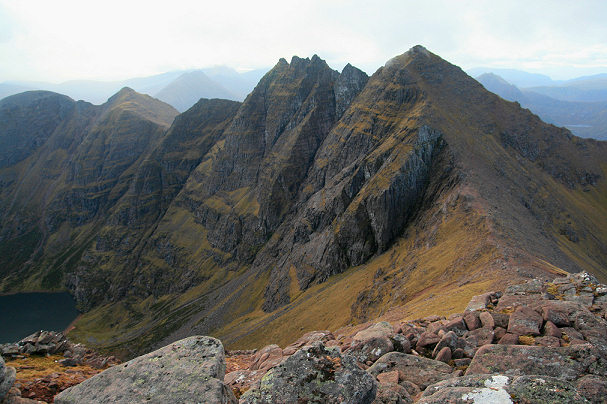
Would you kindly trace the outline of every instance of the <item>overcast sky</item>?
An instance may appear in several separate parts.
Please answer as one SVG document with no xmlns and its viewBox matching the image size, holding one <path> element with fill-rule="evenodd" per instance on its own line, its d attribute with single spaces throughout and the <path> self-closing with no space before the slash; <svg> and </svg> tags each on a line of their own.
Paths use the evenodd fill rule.
<svg viewBox="0 0 607 404">
<path fill-rule="evenodd" d="M 282 57 L 318 55 L 339 71 L 348 62 L 371 74 L 390 58 L 418 44 L 465 69 L 480 66 L 506 67 L 546 73 L 557 79 L 607 71 L 607 1 L 562 0 L 422 1 L 350 1 L 312 0 L 298 1 L 224 0 L 212 1 L 46 0 L 0 0 L 0 82 L 11 80 L 27 80 L 60 81 L 72 79 L 118 79 L 142 76 L 173 70 L 218 65 L 228 65 L 242 70 L 272 66 Z"/>
</svg>

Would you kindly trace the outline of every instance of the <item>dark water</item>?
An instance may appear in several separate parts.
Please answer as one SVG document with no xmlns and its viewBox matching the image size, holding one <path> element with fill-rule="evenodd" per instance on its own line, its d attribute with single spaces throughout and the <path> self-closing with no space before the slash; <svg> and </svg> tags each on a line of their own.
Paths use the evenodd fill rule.
<svg viewBox="0 0 607 404">
<path fill-rule="evenodd" d="M 75 302 L 68 293 L 23 293 L 14 295 L 0 296 L 0 343 L 15 342 L 39 330 L 63 331 L 79 314 L 75 306 Z"/>
</svg>

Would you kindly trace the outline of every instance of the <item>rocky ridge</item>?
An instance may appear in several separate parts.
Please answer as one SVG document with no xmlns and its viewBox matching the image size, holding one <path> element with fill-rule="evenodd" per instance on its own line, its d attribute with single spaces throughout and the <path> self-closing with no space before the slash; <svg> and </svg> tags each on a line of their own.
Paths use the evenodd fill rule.
<svg viewBox="0 0 607 404">
<path fill-rule="evenodd" d="M 319 331 L 308 333 L 294 343 L 282 350 L 276 345 L 266 347 L 251 355 L 251 367 L 226 374 L 226 383 L 232 386 L 238 395 L 245 391 L 241 402 L 273 402 L 272 388 L 279 385 L 280 395 L 290 394 L 286 401 L 313 400 L 321 392 L 281 386 L 281 376 L 289 380 L 288 369 L 304 359 L 294 356 L 294 352 L 305 352 L 308 358 L 322 362 L 315 367 L 331 373 L 332 360 L 347 357 L 373 377 L 377 385 L 376 403 L 411 402 L 436 403 L 483 402 L 473 400 L 505 400 L 509 402 L 603 402 L 607 389 L 607 288 L 586 272 L 558 278 L 551 282 L 534 280 L 507 288 L 505 292 L 490 292 L 473 297 L 464 313 L 452 315 L 448 318 L 436 316 L 393 324 L 386 322 L 374 323 L 352 335 Z M 310 372 L 309 378 L 323 384 L 322 376 Z"/>
<path fill-rule="evenodd" d="M 106 371 L 60 394 L 54 402 L 76 402 L 105 397 L 101 402 L 161 402 L 187 378 L 189 391 L 179 393 L 181 402 L 199 402 L 203 390 L 208 403 L 242 403 L 304 402 L 333 403 L 447 403 L 492 402 L 515 403 L 523 402 L 602 403 L 607 394 L 607 288 L 587 273 L 578 273 L 548 281 L 533 280 L 507 288 L 504 292 L 490 292 L 473 297 L 465 312 L 446 317 L 432 316 L 411 321 L 369 323 L 353 334 L 325 331 L 309 332 L 283 349 L 276 345 L 269 345 L 257 351 L 235 351 L 224 354 L 220 341 L 209 337 L 191 337 Z M 163 382 L 155 381 L 161 373 Z M 206 376 L 197 376 L 202 371 Z"/>
</svg>

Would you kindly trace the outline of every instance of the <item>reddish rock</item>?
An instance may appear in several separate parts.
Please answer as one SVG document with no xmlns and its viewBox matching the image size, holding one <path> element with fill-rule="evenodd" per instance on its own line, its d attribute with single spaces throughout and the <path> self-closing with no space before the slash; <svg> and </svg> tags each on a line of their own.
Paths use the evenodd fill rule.
<svg viewBox="0 0 607 404">
<path fill-rule="evenodd" d="M 465 367 L 470 365 L 472 359 L 470 358 L 463 358 L 459 359 L 453 359 L 453 360 L 455 367 Z"/>
<path fill-rule="evenodd" d="M 422 348 L 438 343 L 441 339 L 436 334 L 428 332 L 423 332 L 425 333 L 421 334 L 417 342 L 416 347 L 417 349 Z"/>
<path fill-rule="evenodd" d="M 325 346 L 329 346 L 328 342 L 336 339 L 330 331 L 325 330 L 323 331 L 315 331 L 309 332 L 305 334 L 296 341 L 284 348 L 282 355 L 289 356 L 293 354 L 298 350 L 305 346 L 311 345 L 316 342 L 321 342 L 325 343 Z M 337 345 L 337 343 L 334 343 L 333 346 Z"/>
<path fill-rule="evenodd" d="M 265 347 L 258 351 L 253 358 L 250 370 L 262 370 L 266 371 L 277 365 L 282 362 L 283 358 L 283 352 L 281 348 L 277 345 L 272 344 Z"/>
<path fill-rule="evenodd" d="M 559 338 L 561 338 L 562 334 L 561 330 L 551 321 L 547 321 L 544 326 L 544 335 Z"/>
<path fill-rule="evenodd" d="M 607 369 L 598 350 L 589 344 L 554 348 L 538 346 L 508 345 L 485 345 L 478 350 L 465 374 L 491 374 L 498 373 L 506 375 L 543 375 L 562 378 L 568 380 L 574 380 L 587 373 L 592 373 L 603 377 L 607 376 Z"/>
<path fill-rule="evenodd" d="M 575 339 L 582 340 L 584 339 L 583 335 L 578 331 L 575 329 L 571 327 L 564 327 L 559 330 L 564 334 L 571 340 Z"/>
<path fill-rule="evenodd" d="M 459 338 L 454 331 L 450 331 L 446 333 L 436 345 L 433 352 L 432 356 L 436 358 L 439 353 L 442 349 L 446 347 L 450 348 L 450 351 L 458 348 L 460 344 L 459 343 Z"/>
<path fill-rule="evenodd" d="M 445 331 L 452 331 L 456 333 L 457 335 L 461 335 L 465 332 L 467 331 L 466 325 L 464 321 L 462 316 L 458 316 L 446 322 L 445 327 L 444 326 Z"/>
<path fill-rule="evenodd" d="M 492 315 L 488 312 L 482 312 L 479 314 L 479 318 L 481 322 L 483 328 L 488 328 L 492 329 L 495 327 L 495 323 Z"/>
<path fill-rule="evenodd" d="M 423 390 L 429 385 L 452 377 L 453 369 L 448 365 L 442 362 L 422 357 L 395 352 L 391 352 L 383 356 L 370 367 L 367 371 L 372 375 L 376 376 L 381 373 L 394 370 L 398 370 L 403 380 L 407 380 L 415 384 Z"/>
<path fill-rule="evenodd" d="M 552 306 L 542 306 L 542 316 L 544 321 L 549 322 L 561 327 L 570 325 L 568 313 L 563 310 L 556 309 Z"/>
<path fill-rule="evenodd" d="M 578 392 L 588 400 L 593 403 L 604 403 L 607 399 L 607 381 L 603 378 L 596 376 L 592 375 L 588 375 L 583 377 L 577 381 L 577 388 Z"/>
<path fill-rule="evenodd" d="M 380 383 L 384 384 L 389 383 L 398 384 L 399 382 L 399 371 L 397 370 L 381 373 L 377 375 L 377 379 Z"/>
<path fill-rule="evenodd" d="M 388 383 L 386 384 L 380 384 L 378 387 L 373 404 L 390 404 L 394 403 L 403 404 L 409 404 L 413 403 L 413 399 L 410 396 L 405 388 L 398 384 Z"/>
<path fill-rule="evenodd" d="M 542 336 L 544 337 L 539 337 L 535 338 L 535 341 L 538 345 L 548 347 L 559 347 L 561 346 L 559 338 L 552 336 Z"/>
<path fill-rule="evenodd" d="M 449 347 L 445 346 L 440 350 L 436 356 L 435 360 L 447 363 L 451 360 L 451 350 Z"/>
<path fill-rule="evenodd" d="M 493 318 L 494 323 L 496 327 L 500 327 L 506 329 L 508 326 L 510 315 L 508 314 L 492 311 L 490 313 Z"/>
<path fill-rule="evenodd" d="M 467 332 L 464 337 L 467 341 L 471 339 L 468 337 L 473 337 L 475 342 L 476 342 L 476 346 L 481 346 L 492 343 L 494 338 L 494 333 L 492 329 L 488 328 L 480 328 L 475 330 Z"/>
<path fill-rule="evenodd" d="M 504 328 L 500 327 L 496 327 L 494 330 L 494 340 L 497 341 L 498 341 L 506 334 L 507 330 Z"/>
<path fill-rule="evenodd" d="M 522 306 L 517 308 L 515 312 L 511 314 L 508 326 L 508 332 L 513 334 L 524 335 L 540 335 L 540 328 L 542 324 L 542 317 L 534 309 Z"/>
<path fill-rule="evenodd" d="M 474 312 L 469 312 L 464 315 L 464 321 L 468 330 L 473 330 L 481 327 L 481 323 L 479 317 L 479 312 L 477 311 L 472 311 Z"/>
<path fill-rule="evenodd" d="M 490 303 L 493 292 L 489 292 L 481 295 L 473 296 L 468 305 L 465 311 L 474 311 L 483 310 L 487 308 Z"/>
<path fill-rule="evenodd" d="M 499 340 L 498 344 L 505 345 L 514 345 L 518 344 L 518 335 L 514 334 L 507 333 Z"/>
<path fill-rule="evenodd" d="M 588 344 L 588 341 L 586 341 L 582 339 L 571 339 L 569 343 L 571 345 L 579 345 Z"/>
</svg>

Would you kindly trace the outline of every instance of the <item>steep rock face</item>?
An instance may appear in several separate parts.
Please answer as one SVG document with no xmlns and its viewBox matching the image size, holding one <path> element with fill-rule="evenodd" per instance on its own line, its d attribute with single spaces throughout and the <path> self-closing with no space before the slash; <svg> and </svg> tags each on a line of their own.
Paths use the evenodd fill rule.
<svg viewBox="0 0 607 404">
<path fill-rule="evenodd" d="M 152 151 L 147 153 L 132 175 L 124 194 L 112 207 L 102 227 L 96 235 L 94 246 L 87 250 L 76 272 L 69 276 L 70 285 L 81 303 L 89 307 L 108 297 L 115 300 L 125 295 L 132 287 L 134 268 L 150 234 L 186 181 L 190 174 L 213 145 L 221 139 L 224 131 L 241 103 L 232 101 L 203 99 L 185 113 L 177 117 L 174 123 Z M 92 288 L 100 286 L 106 293 L 102 296 L 93 293 Z M 144 295 L 150 292 L 147 284 L 146 290 L 139 292 Z"/>
<path fill-rule="evenodd" d="M 293 58 L 290 64 L 283 59 L 263 78 L 241 107 L 226 131 L 222 140 L 216 143 L 193 172 L 183 190 L 176 198 L 152 236 L 149 249 L 145 251 L 140 262 L 136 283 L 149 285 L 150 274 L 154 274 L 154 293 L 166 293 L 168 283 L 170 291 L 182 291 L 196 283 L 213 277 L 218 267 L 235 270 L 250 263 L 296 203 L 299 190 L 318 148 L 337 119 L 336 110 L 336 98 L 342 104 L 353 98 L 367 76 L 351 66 L 347 70 L 348 79 L 339 83 L 341 95 L 335 94 L 340 75 L 331 69 L 318 56 L 309 59 Z M 203 235 L 203 242 L 193 239 Z"/>
<path fill-rule="evenodd" d="M 74 108 L 75 104 L 69 97 L 47 91 L 31 91 L 5 98 L 0 103 L 0 169 L 17 163 L 29 156 L 34 150 L 42 145 L 62 122 L 68 118 Z"/>
<path fill-rule="evenodd" d="M 44 135 L 37 136 L 42 143 L 18 164 L 2 169 L 0 175 L 2 186 L 2 203 L 7 207 L 3 211 L 1 249 L 19 248 L 18 260 L 9 256 L 10 264 L 4 267 L 8 275 L 2 279 L 4 288 L 54 288 L 62 287 L 64 272 L 74 268 L 94 234 L 95 227 L 105 219 L 110 209 L 124 194 L 132 177 L 133 167 L 158 141 L 176 114 L 173 108 L 149 97 L 140 95 L 129 89 L 125 88 L 101 106 L 71 101 L 71 109 L 64 96 L 43 94 L 44 98 L 62 99 L 68 112 L 57 115 L 53 105 L 43 109 L 37 98 L 14 96 L 22 102 L 21 108 L 30 107 L 38 109 L 41 116 L 56 114 L 59 124 L 48 126 Z M 14 125 L 27 128 L 29 117 L 22 116 Z"/>
<path fill-rule="evenodd" d="M 272 268 L 272 274 L 265 295 L 264 309 L 270 311 L 288 302 L 289 270 L 294 267 L 300 288 L 305 289 L 314 281 L 321 282 L 351 266 L 359 265 L 375 254 L 383 252 L 402 231 L 407 221 L 415 211 L 416 204 L 424 192 L 432 165 L 432 158 L 442 147 L 441 134 L 432 128 L 421 125 L 416 120 L 423 105 L 423 95 L 408 83 L 403 71 L 395 65 L 377 72 L 327 137 L 317 154 L 303 188 L 297 214 L 279 230 L 280 237 L 273 237 L 253 265 L 265 269 Z"/>
</svg>

